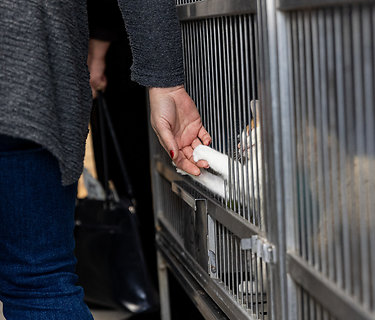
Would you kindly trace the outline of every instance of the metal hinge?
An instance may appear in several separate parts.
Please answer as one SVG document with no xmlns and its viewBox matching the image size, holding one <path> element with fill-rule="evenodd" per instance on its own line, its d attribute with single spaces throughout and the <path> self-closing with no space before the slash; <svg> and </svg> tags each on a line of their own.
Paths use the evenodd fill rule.
<svg viewBox="0 0 375 320">
<path fill-rule="evenodd" d="M 276 261 L 276 249 L 274 245 L 270 243 L 265 239 L 258 236 L 259 235 L 255 235 L 250 238 L 241 239 L 241 249 L 244 250 L 252 250 L 252 252 L 257 254 L 257 256 L 261 258 L 267 263 L 275 263 Z"/>
</svg>

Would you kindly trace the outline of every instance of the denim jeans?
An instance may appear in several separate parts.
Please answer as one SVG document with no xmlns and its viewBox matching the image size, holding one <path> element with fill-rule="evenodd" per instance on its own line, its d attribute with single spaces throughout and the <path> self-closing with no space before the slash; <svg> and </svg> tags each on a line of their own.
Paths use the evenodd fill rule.
<svg viewBox="0 0 375 320">
<path fill-rule="evenodd" d="M 61 178 L 58 163 L 54 156 L 40 146 L 21 140 L 0 135 L 0 299 L 3 303 L 3 312 L 7 320 L 92 320 L 93 318 L 83 300 L 83 289 L 76 286 L 77 278 L 75 274 L 74 239 L 73 233 L 76 190 L 76 184 L 64 187 L 61 184 Z"/>
</svg>

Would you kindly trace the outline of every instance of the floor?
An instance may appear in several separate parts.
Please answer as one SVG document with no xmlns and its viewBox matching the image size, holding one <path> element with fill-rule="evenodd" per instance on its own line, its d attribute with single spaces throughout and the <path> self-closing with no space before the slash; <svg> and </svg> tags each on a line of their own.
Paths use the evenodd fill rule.
<svg viewBox="0 0 375 320">
<path fill-rule="evenodd" d="M 122 313 L 117 311 L 111 311 L 105 310 L 105 311 L 95 309 L 97 310 L 91 310 L 94 317 L 94 320 L 126 320 L 126 319 Z M 0 320 L 6 320 L 4 317 L 2 313 L 2 304 L 0 300 Z"/>
<path fill-rule="evenodd" d="M 2 304 L 0 301 L 0 320 L 5 320 L 5 319 L 2 313 Z"/>
<path fill-rule="evenodd" d="M 123 317 L 125 316 L 120 312 L 116 311 L 109 311 L 95 310 L 91 310 L 92 313 L 94 317 L 94 320 L 124 320 L 128 319 Z"/>
</svg>

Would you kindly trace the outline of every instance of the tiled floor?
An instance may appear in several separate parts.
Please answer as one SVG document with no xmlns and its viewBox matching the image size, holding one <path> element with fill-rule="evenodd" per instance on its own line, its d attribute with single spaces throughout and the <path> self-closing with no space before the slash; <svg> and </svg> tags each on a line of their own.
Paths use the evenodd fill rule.
<svg viewBox="0 0 375 320">
<path fill-rule="evenodd" d="M 126 320 L 126 319 L 122 313 L 117 311 L 111 311 L 95 310 L 91 310 L 95 320 Z M 7 320 L 3 317 L 2 310 L 2 304 L 0 301 L 0 320 Z"/>
<path fill-rule="evenodd" d="M 91 310 L 94 317 L 94 320 L 124 320 L 128 319 L 125 317 L 125 319 L 123 313 L 116 311 L 109 311 L 95 310 Z"/>
<path fill-rule="evenodd" d="M 0 300 L 0 320 L 5 320 L 4 316 L 3 318 L 2 309 L 2 304 Z"/>
</svg>

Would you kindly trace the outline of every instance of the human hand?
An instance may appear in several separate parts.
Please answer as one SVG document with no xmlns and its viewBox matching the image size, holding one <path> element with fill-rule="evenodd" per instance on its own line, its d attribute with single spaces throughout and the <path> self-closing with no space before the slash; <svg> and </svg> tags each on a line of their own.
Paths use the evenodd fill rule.
<svg viewBox="0 0 375 320">
<path fill-rule="evenodd" d="M 177 167 L 193 175 L 199 175 L 200 171 L 199 167 L 208 167 L 208 163 L 204 160 L 195 163 L 193 159 L 193 149 L 200 144 L 209 145 L 211 141 L 211 137 L 202 125 L 201 118 L 195 104 L 186 91 L 183 85 L 170 88 L 149 88 L 150 105 L 151 113 L 151 124 L 161 144 L 170 155 Z"/>
<path fill-rule="evenodd" d="M 90 84 L 92 92 L 93 98 L 96 98 L 97 94 L 97 91 L 105 91 L 107 84 L 107 79 L 105 75 L 106 63 L 105 58 L 110 42 L 106 41 L 98 40 L 94 39 L 90 39 L 89 44 L 89 48 L 87 64 L 90 72 Z"/>
</svg>

